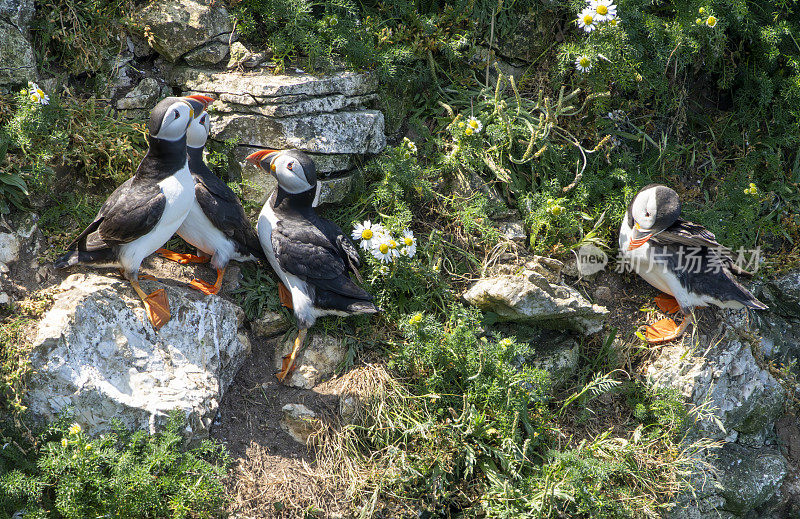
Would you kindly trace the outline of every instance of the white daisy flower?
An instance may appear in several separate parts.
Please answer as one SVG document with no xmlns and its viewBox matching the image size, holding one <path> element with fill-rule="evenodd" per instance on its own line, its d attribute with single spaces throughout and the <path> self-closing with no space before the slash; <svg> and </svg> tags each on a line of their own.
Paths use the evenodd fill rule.
<svg viewBox="0 0 800 519">
<path fill-rule="evenodd" d="M 598 24 L 597 13 L 591 8 L 587 6 L 579 15 L 577 21 L 579 28 L 583 29 L 585 32 L 589 33 L 596 29 Z"/>
<path fill-rule="evenodd" d="M 478 133 L 482 130 L 483 126 L 480 120 L 473 116 L 472 116 L 467 120 L 467 125 L 473 130 L 469 133 Z"/>
<path fill-rule="evenodd" d="M 380 234 L 378 240 L 373 240 L 373 247 L 372 252 L 374 257 L 382 262 L 390 262 L 399 256 L 398 243 L 388 234 Z"/>
<path fill-rule="evenodd" d="M 403 145 L 409 150 L 412 155 L 415 155 L 417 152 L 417 147 L 415 143 L 406 137 L 403 140 Z"/>
<path fill-rule="evenodd" d="M 384 265 L 381 265 L 378 269 L 378 273 L 381 275 L 385 275 L 389 274 L 390 270 L 388 266 Z"/>
<path fill-rule="evenodd" d="M 361 223 L 357 223 L 352 231 L 351 236 L 354 240 L 360 240 L 360 245 L 364 250 L 368 250 L 372 248 L 373 242 L 378 236 L 385 233 L 385 230 L 381 224 L 372 224 L 370 220 L 366 220 Z"/>
<path fill-rule="evenodd" d="M 591 60 L 587 56 L 583 55 L 577 58 L 575 62 L 576 68 L 579 71 L 585 73 L 590 71 L 592 67 Z"/>
<path fill-rule="evenodd" d="M 617 7 L 613 2 L 613 0 L 591 0 L 589 5 L 591 9 L 593 9 L 596 14 L 595 22 L 602 22 L 614 19 L 617 15 Z"/>
<path fill-rule="evenodd" d="M 43 105 L 49 104 L 49 96 L 35 83 L 29 82 L 29 86 L 30 100 L 33 102 L 39 103 Z"/>
<path fill-rule="evenodd" d="M 401 254 L 411 258 L 415 255 L 417 246 L 417 241 L 410 229 L 403 230 L 403 237 L 401 240 L 403 247 L 401 251 Z"/>
<path fill-rule="evenodd" d="M 705 23 L 711 28 L 715 27 L 718 21 L 719 20 L 713 15 L 708 17 Z"/>
</svg>

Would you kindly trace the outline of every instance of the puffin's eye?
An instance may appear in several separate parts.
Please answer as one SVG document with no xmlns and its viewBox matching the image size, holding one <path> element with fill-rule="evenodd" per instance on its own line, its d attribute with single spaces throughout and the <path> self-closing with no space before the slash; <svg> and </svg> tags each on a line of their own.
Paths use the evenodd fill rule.
<svg viewBox="0 0 800 519">
<path fill-rule="evenodd" d="M 174 118 L 177 119 L 178 119 L 180 115 L 178 110 L 176 110 L 178 109 L 174 110 Z"/>
<path fill-rule="evenodd" d="M 645 215 L 645 217 L 650 217 L 650 213 L 648 212 L 646 212 Z"/>
<path fill-rule="evenodd" d="M 287 165 L 287 167 L 290 171 L 293 170 L 294 161 L 290 161 Z"/>
</svg>

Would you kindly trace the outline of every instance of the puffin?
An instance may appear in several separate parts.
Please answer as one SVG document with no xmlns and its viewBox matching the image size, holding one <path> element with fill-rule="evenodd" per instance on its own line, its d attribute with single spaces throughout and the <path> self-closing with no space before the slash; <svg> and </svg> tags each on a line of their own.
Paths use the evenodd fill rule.
<svg viewBox="0 0 800 519">
<path fill-rule="evenodd" d="M 96 267 L 116 267 L 129 282 L 143 302 L 149 319 L 155 329 L 159 329 L 170 320 L 169 304 L 163 288 L 147 295 L 139 285 L 139 269 L 144 258 L 156 251 L 176 232 L 188 214 L 194 199 L 194 181 L 188 167 L 186 147 L 186 132 L 191 122 L 202 110 L 206 101 L 202 95 L 181 97 L 168 97 L 157 103 L 151 112 L 147 127 L 149 147 L 135 174 L 116 189 L 104 203 L 93 221 L 67 248 L 67 252 L 55 260 L 55 268 L 62 269 L 81 264 Z"/>
<path fill-rule="evenodd" d="M 162 256 L 183 264 L 210 262 L 217 273 L 216 283 L 212 284 L 200 279 L 193 279 L 190 286 L 206 294 L 217 294 L 220 290 L 225 270 L 230 260 L 245 261 L 267 260 L 258 238 L 246 215 L 241 203 L 232 190 L 210 170 L 203 159 L 203 150 L 210 131 L 210 115 L 204 112 L 191 122 L 187 132 L 187 146 L 188 166 L 194 181 L 195 198 L 188 215 L 176 233 L 187 242 L 197 248 L 199 255 L 181 254 L 164 249 L 156 251 Z M 206 97 L 210 104 L 214 98 Z"/>
<path fill-rule="evenodd" d="M 309 156 L 298 150 L 267 150 L 254 152 L 245 160 L 273 175 L 278 183 L 260 212 L 256 228 L 263 251 L 280 279 L 279 292 L 282 303 L 293 311 L 299 330 L 291 353 L 283 357 L 282 368 L 276 375 L 281 382 L 292 369 L 296 355 L 305 340 L 307 330 L 314 324 L 317 318 L 328 315 L 345 316 L 360 314 L 373 314 L 380 311 L 373 302 L 373 296 L 354 283 L 347 274 L 352 273 L 359 282 L 363 281 L 358 272 L 360 261 L 357 249 L 348 236 L 334 223 L 317 215 L 313 205 L 317 184 L 315 164 Z"/>
<path fill-rule="evenodd" d="M 722 308 L 740 309 L 745 307 L 761 311 L 768 307 L 737 281 L 733 274 L 752 275 L 738 266 L 730 249 L 718 243 L 715 235 L 699 224 L 681 218 L 681 203 L 677 192 L 664 185 L 652 184 L 643 188 L 629 204 L 620 226 L 619 245 L 623 260 L 651 285 L 664 293 L 656 298 L 659 308 L 666 313 L 681 312 L 685 317 L 679 327 L 670 317 L 658 321 L 646 329 L 646 337 L 649 343 L 667 342 L 681 337 L 693 320 L 692 308 L 712 304 Z"/>
</svg>

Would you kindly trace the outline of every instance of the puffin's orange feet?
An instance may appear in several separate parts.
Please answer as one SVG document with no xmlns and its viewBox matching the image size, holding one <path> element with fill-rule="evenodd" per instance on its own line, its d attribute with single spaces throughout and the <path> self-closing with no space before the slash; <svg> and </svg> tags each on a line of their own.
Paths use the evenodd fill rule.
<svg viewBox="0 0 800 519">
<path fill-rule="evenodd" d="M 281 304 L 285 307 L 289 309 L 293 309 L 293 304 L 291 292 L 287 288 L 282 282 L 279 282 L 278 287 L 279 296 Z"/>
<path fill-rule="evenodd" d="M 653 344 L 657 344 L 674 340 L 683 336 L 687 327 L 692 321 L 691 315 L 684 320 L 679 327 L 671 318 L 665 318 L 655 322 L 651 325 L 646 325 L 646 338 L 649 343 Z"/>
<path fill-rule="evenodd" d="M 203 280 L 199 279 L 193 279 L 189 284 L 189 286 L 205 294 L 209 295 L 213 295 L 218 293 L 220 288 Z"/>
<path fill-rule="evenodd" d="M 171 316 L 168 301 L 165 290 L 161 288 L 146 296 L 143 300 L 148 317 L 155 329 L 158 330 L 170 320 Z"/>
<path fill-rule="evenodd" d="M 198 263 L 206 263 L 210 261 L 210 257 L 202 257 L 190 254 L 177 253 L 166 249 L 161 248 L 156 251 L 158 254 L 166 259 L 177 262 L 181 264 Z"/>
<path fill-rule="evenodd" d="M 304 341 L 306 334 L 306 329 L 300 329 L 297 338 L 295 339 L 293 348 L 291 352 L 283 357 L 281 371 L 275 374 L 279 381 L 283 381 L 289 373 L 294 370 L 294 362 L 298 352 Z"/>
<path fill-rule="evenodd" d="M 678 312 L 680 310 L 680 306 L 677 301 L 674 297 L 666 293 L 662 293 L 656 296 L 654 300 L 659 309 L 664 313 L 670 314 Z"/>
</svg>

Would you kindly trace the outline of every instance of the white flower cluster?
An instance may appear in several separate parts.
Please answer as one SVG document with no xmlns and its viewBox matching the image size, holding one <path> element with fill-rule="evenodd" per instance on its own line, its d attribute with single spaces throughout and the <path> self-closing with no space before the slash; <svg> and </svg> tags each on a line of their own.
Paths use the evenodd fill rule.
<svg viewBox="0 0 800 519">
<path fill-rule="evenodd" d="M 36 83 L 30 82 L 28 84 L 28 92 L 31 101 L 43 105 L 49 104 L 50 98 Z"/>
<path fill-rule="evenodd" d="M 612 25 L 616 25 L 617 21 L 617 7 L 612 0 L 588 0 L 588 5 L 582 10 L 577 19 L 578 26 L 588 33 L 591 33 L 603 23 L 608 22 Z"/>
<path fill-rule="evenodd" d="M 366 220 L 361 223 L 356 224 L 351 235 L 354 240 L 359 240 L 361 248 L 372 253 L 374 257 L 384 263 L 390 262 L 401 256 L 405 256 L 411 258 L 416 254 L 417 242 L 412 231 L 409 229 L 403 230 L 403 235 L 399 242 L 395 240 L 387 230 L 380 224 Z"/>
</svg>

